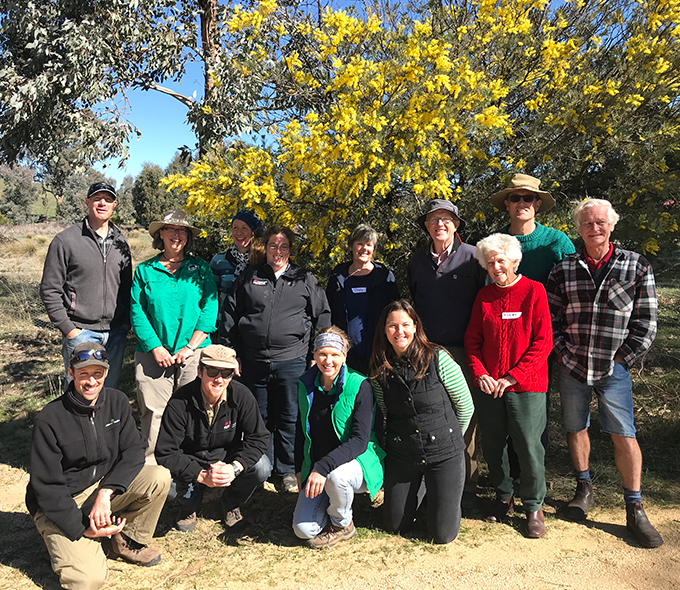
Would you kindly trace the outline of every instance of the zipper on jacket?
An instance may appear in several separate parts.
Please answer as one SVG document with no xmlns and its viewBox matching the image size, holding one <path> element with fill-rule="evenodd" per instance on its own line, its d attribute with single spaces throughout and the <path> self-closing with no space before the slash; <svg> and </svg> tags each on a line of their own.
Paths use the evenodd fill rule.
<svg viewBox="0 0 680 590">
<path fill-rule="evenodd" d="M 95 451 L 98 451 L 99 446 L 99 442 L 96 427 L 94 420 L 94 413 L 92 413 L 89 418 L 89 422 L 93 432 L 95 447 Z M 95 483 L 97 480 L 97 466 L 96 463 L 93 467 L 92 478 L 91 483 Z"/>
</svg>

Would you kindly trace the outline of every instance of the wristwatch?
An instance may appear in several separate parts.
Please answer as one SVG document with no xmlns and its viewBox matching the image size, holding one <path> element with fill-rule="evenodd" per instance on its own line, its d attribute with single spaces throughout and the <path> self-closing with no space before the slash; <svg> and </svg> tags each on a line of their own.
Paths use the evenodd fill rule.
<svg viewBox="0 0 680 590">
<path fill-rule="evenodd" d="M 235 462 L 232 462 L 231 465 L 233 468 L 235 477 L 239 475 L 243 470 L 243 468 Z"/>
<path fill-rule="evenodd" d="M 184 346 L 193 352 L 197 351 L 196 350 L 196 348 L 189 343 L 188 343 Z"/>
</svg>

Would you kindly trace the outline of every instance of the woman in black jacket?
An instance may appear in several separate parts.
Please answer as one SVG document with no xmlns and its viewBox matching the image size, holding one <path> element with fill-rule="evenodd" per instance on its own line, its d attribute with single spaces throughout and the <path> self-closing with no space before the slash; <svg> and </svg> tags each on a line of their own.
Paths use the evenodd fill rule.
<svg viewBox="0 0 680 590">
<path fill-rule="evenodd" d="M 336 265 L 329 278 L 326 293 L 331 311 L 331 322 L 349 335 L 351 347 L 347 355 L 347 365 L 363 374 L 368 375 L 368 366 L 373 344 L 373 339 L 376 325 L 383 309 L 387 304 L 400 298 L 399 290 L 392 271 L 373 260 L 373 254 L 378 241 L 378 233 L 368 224 L 359 224 L 348 237 L 348 249 L 353 261 Z"/>
</svg>

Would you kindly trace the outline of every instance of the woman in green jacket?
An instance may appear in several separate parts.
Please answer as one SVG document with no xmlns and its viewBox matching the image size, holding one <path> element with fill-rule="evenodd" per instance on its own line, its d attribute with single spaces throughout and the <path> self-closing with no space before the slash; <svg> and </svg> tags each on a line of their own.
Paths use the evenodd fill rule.
<svg viewBox="0 0 680 590">
<path fill-rule="evenodd" d="M 162 253 L 139 264 L 135 272 L 131 294 L 131 323 L 138 340 L 135 358 L 135 372 L 142 433 L 148 439 L 147 458 L 153 455 L 162 415 L 168 400 L 177 389 L 196 378 L 199 354 L 195 352 L 210 343 L 206 336 L 215 330 L 218 308 L 217 292 L 213 274 L 208 263 L 190 254 L 193 238 L 201 231 L 189 223 L 184 212 L 180 210 L 166 211 L 162 220 L 150 223 L 149 232 L 153 238 L 153 246 Z"/>
<path fill-rule="evenodd" d="M 347 335 L 336 326 L 320 330 L 314 342 L 314 359 L 316 364 L 299 379 L 298 393 L 300 413 L 296 434 L 295 459 L 299 493 L 293 519 L 293 527 L 295 534 L 313 548 L 331 547 L 341 541 L 351 539 L 356 533 L 353 521 L 352 505 L 355 492 L 369 492 L 372 499 L 382 487 L 384 454 L 373 432 L 374 398 L 369 379 L 345 365 L 350 343 Z"/>
</svg>

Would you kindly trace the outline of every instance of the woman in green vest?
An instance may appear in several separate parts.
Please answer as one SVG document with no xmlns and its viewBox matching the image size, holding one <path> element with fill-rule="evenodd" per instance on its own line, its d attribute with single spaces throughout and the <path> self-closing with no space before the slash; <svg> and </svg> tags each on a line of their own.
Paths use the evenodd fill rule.
<svg viewBox="0 0 680 590">
<path fill-rule="evenodd" d="M 293 527 L 295 534 L 313 548 L 331 547 L 341 541 L 351 539 L 356 533 L 353 521 L 352 505 L 355 492 L 369 492 L 372 499 L 382 487 L 384 453 L 378 444 L 373 428 L 375 406 L 372 388 L 368 378 L 346 366 L 346 356 L 350 346 L 349 338 L 341 329 L 331 326 L 320 331 L 314 342 L 314 354 L 315 366 L 302 375 L 298 383 L 299 417 L 296 433 L 295 459 L 299 493 L 293 519 Z"/>
</svg>

